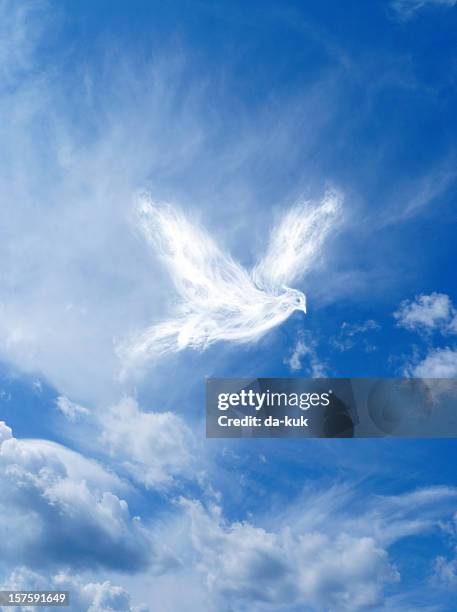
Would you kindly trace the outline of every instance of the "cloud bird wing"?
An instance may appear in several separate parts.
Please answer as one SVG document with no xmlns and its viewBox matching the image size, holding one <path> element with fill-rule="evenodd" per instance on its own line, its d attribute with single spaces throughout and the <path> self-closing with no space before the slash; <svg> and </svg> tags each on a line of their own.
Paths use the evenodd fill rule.
<svg viewBox="0 0 457 612">
<path fill-rule="evenodd" d="M 299 203 L 292 207 L 285 215 L 278 226 L 272 229 L 266 254 L 257 264 L 252 271 L 252 276 L 256 284 L 260 287 L 270 291 L 278 291 L 281 287 L 290 285 L 308 271 L 315 260 L 329 232 L 333 228 L 341 210 L 342 198 L 341 194 L 333 190 L 326 192 L 324 197 L 318 205 L 308 202 Z"/>
<path fill-rule="evenodd" d="M 247 333 L 262 317 L 262 305 L 266 295 L 255 286 L 248 272 L 222 251 L 209 235 L 195 223 L 191 223 L 182 212 L 168 204 L 155 203 L 147 196 L 142 196 L 135 210 L 139 227 L 168 270 L 180 298 L 172 318 L 155 324 L 118 346 L 117 351 L 123 365 L 122 377 L 134 365 L 151 357 L 180 350 L 187 346 L 199 348 L 219 339 L 241 340 Z"/>
<path fill-rule="evenodd" d="M 204 229 L 189 221 L 181 211 L 168 204 L 154 203 L 149 197 L 145 196 L 140 199 L 136 210 L 140 226 L 145 236 L 165 265 L 183 302 L 191 309 L 200 310 L 212 310 L 224 304 L 237 303 L 247 291 L 255 289 L 248 273 L 227 254 L 223 253 L 215 242 Z"/>
</svg>

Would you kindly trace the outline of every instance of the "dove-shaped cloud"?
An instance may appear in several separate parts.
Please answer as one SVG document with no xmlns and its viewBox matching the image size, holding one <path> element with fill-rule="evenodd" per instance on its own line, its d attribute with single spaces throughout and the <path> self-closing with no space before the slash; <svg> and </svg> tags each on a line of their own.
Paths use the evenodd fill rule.
<svg viewBox="0 0 457 612">
<path fill-rule="evenodd" d="M 306 299 L 303 293 L 288 286 L 309 270 L 330 231 L 334 226 L 341 210 L 342 194 L 331 189 L 319 203 L 304 201 L 292 207 L 272 231 L 266 253 L 251 271 L 246 270 L 228 254 L 223 252 L 203 228 L 189 221 L 179 209 L 169 204 L 154 202 L 148 194 L 141 194 L 135 207 L 136 220 L 146 239 L 162 260 L 172 278 L 179 299 L 172 318 L 152 325 L 121 345 L 118 350 L 124 370 L 151 357 L 188 348 L 201 349 L 216 341 L 247 342 L 256 340 L 270 329 L 282 323 L 295 310 L 306 312 Z"/>
</svg>

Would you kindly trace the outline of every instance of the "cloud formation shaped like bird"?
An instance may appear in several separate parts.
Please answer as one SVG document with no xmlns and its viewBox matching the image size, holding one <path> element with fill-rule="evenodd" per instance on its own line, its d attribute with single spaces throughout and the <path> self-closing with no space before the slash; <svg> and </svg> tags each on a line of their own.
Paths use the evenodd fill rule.
<svg viewBox="0 0 457 612">
<path fill-rule="evenodd" d="M 162 260 L 172 279 L 179 299 L 173 317 L 148 327 L 118 348 L 124 369 L 146 359 L 187 348 L 202 349 L 216 341 L 247 342 L 256 340 L 272 328 L 282 323 L 295 310 L 306 312 L 306 299 L 304 293 L 289 287 L 310 269 L 329 233 L 335 225 L 341 210 L 342 196 L 338 191 L 327 191 L 320 202 L 300 202 L 291 208 L 272 231 L 266 252 L 251 271 L 246 270 L 228 254 L 223 252 L 205 230 L 187 219 L 183 212 L 170 204 L 154 202 L 148 194 L 141 194 L 135 207 L 136 221 L 147 241 Z"/>
</svg>

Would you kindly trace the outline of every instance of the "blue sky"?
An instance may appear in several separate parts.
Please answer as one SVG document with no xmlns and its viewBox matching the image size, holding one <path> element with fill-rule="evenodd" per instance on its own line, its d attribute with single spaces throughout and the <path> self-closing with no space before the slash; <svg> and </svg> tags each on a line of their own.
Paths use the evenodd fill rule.
<svg viewBox="0 0 457 612">
<path fill-rule="evenodd" d="M 457 449 L 453 440 L 206 440 L 204 436 L 204 380 L 206 376 L 457 376 L 456 196 L 457 66 L 454 54 L 457 8 L 455 0 L 252 2 L 23 2 L 0 0 L 0 525 L 0 583 L 7 588 L 71 589 L 74 611 L 191 611 L 453 610 L 457 586 Z M 131 210 L 138 190 L 148 190 L 155 199 L 171 201 L 204 227 L 218 246 L 247 268 L 255 264 L 285 212 L 298 200 L 320 201 L 330 187 L 343 195 L 343 212 L 311 268 L 295 286 L 307 294 L 308 313 L 297 312 L 256 342 L 245 345 L 217 342 L 202 351 L 185 350 L 142 365 L 125 380 L 119 377 L 118 343 L 171 314 L 176 297 L 167 271 L 136 229 Z"/>
</svg>

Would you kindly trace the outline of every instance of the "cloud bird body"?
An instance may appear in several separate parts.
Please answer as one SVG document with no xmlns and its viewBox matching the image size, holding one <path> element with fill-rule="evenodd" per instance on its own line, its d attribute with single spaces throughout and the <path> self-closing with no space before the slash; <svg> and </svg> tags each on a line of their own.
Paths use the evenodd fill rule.
<svg viewBox="0 0 457 612">
<path fill-rule="evenodd" d="M 306 311 L 306 299 L 303 293 L 288 286 L 308 270 L 334 223 L 341 206 L 341 197 L 336 191 L 329 191 L 317 206 L 307 202 L 298 204 L 288 211 L 271 235 L 267 252 L 250 273 L 221 250 L 204 229 L 189 221 L 182 212 L 171 205 L 154 203 L 147 194 L 140 197 L 135 211 L 140 228 L 149 243 L 159 255 L 173 280 L 179 299 L 174 313 L 174 317 L 149 327 L 120 348 L 120 355 L 125 367 L 151 357 L 188 348 L 201 349 L 216 341 L 249 342 L 257 339 L 270 329 L 282 323 L 296 310 Z"/>
</svg>

